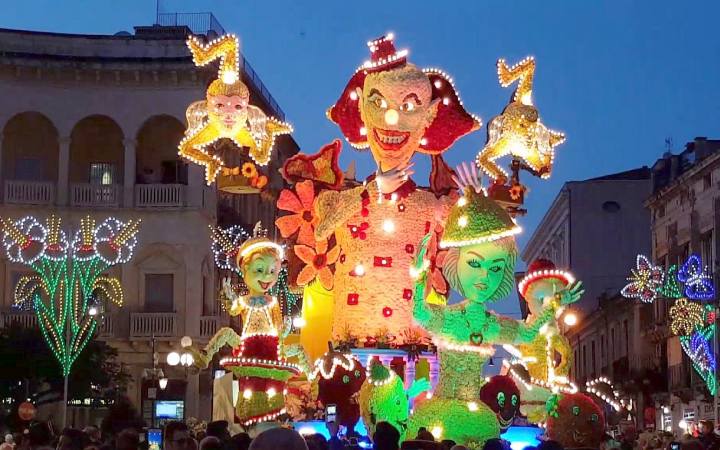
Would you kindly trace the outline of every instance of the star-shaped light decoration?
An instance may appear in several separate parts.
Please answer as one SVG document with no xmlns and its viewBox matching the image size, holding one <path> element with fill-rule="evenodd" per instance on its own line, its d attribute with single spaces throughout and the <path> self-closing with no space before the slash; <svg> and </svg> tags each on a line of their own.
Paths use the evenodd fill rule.
<svg viewBox="0 0 720 450">
<path fill-rule="evenodd" d="M 656 299 L 663 285 L 664 277 L 664 272 L 662 268 L 653 264 L 643 255 L 638 255 L 636 261 L 636 268 L 631 270 L 631 274 L 628 278 L 629 283 L 621 290 L 621 295 L 627 298 L 638 299 L 645 303 L 651 303 Z"/>
<path fill-rule="evenodd" d="M 680 268 L 677 275 L 679 281 L 684 284 L 684 293 L 686 297 L 695 300 L 705 300 L 713 298 L 714 294 L 714 285 L 712 275 L 707 272 L 707 267 L 703 267 L 701 257 L 693 253 Z"/>
</svg>

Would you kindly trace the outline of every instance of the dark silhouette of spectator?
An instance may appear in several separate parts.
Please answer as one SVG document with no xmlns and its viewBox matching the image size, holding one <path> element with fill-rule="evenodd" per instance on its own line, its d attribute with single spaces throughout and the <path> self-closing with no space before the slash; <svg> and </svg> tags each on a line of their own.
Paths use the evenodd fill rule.
<svg viewBox="0 0 720 450">
<path fill-rule="evenodd" d="M 329 450 L 329 446 L 327 441 L 322 434 L 314 433 L 316 434 L 312 434 L 304 436 L 306 444 L 309 450 Z"/>
<path fill-rule="evenodd" d="M 184 422 L 172 421 L 166 424 L 164 430 L 163 441 L 165 450 L 192 450 L 197 448 L 197 444 L 191 436 L 187 426 Z"/>
<path fill-rule="evenodd" d="M 424 427 L 420 427 L 418 430 L 417 437 L 414 439 L 418 440 L 431 441 L 435 441 L 435 439 L 431 432 L 430 432 Z"/>
<path fill-rule="evenodd" d="M 224 446 L 223 442 L 218 438 L 214 436 L 207 436 L 201 440 L 199 444 L 199 450 L 223 450 Z"/>
<path fill-rule="evenodd" d="M 441 446 L 442 450 L 451 450 L 452 447 L 456 445 L 456 442 L 452 440 L 448 439 L 446 439 L 441 441 Z"/>
<path fill-rule="evenodd" d="M 486 441 L 483 446 L 483 450 L 508 450 L 505 444 L 501 439 L 497 438 L 493 438 Z M 550 449 L 545 449 L 548 450 Z"/>
<path fill-rule="evenodd" d="M 115 450 L 138 450 L 140 443 L 139 434 L 135 429 L 131 428 L 126 428 L 118 433 L 115 439 Z"/>
<path fill-rule="evenodd" d="M 373 450 L 399 450 L 399 443 L 400 435 L 397 429 L 387 422 L 379 422 L 376 426 L 375 432 L 373 435 Z"/>
<path fill-rule="evenodd" d="M 31 425 L 28 430 L 27 438 L 31 450 L 38 450 L 51 448 L 52 435 L 46 423 L 42 422 L 38 422 Z"/>
<path fill-rule="evenodd" d="M 249 447 L 252 440 L 248 434 L 244 432 L 241 432 L 231 437 L 228 444 L 227 448 L 230 450 L 248 450 Z"/>
<path fill-rule="evenodd" d="M 537 450 L 564 450 L 564 448 L 559 442 L 552 440 L 546 440 L 548 441 L 543 441 L 537 446 Z"/>
<path fill-rule="evenodd" d="M 83 450 L 86 438 L 85 434 L 81 431 L 76 429 L 70 428 L 65 428 L 60 435 L 56 449 L 59 450 Z"/>
<path fill-rule="evenodd" d="M 287 450 L 309 450 L 302 436 L 296 431 L 282 428 L 272 428 L 261 433 L 254 439 L 250 445 L 249 450 L 276 450 L 280 449 Z"/>
<path fill-rule="evenodd" d="M 126 397 L 121 397 L 109 408 L 108 413 L 102 421 L 101 426 L 102 435 L 106 439 L 114 437 L 123 430 L 128 429 L 134 429 L 139 432 L 145 427 L 145 422 L 140 416 L 130 400 Z"/>
</svg>

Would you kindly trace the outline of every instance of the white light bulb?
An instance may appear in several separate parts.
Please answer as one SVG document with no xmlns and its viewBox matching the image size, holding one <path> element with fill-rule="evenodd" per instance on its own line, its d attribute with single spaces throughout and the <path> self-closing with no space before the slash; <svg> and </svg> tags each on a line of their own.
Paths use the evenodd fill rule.
<svg viewBox="0 0 720 450">
<path fill-rule="evenodd" d="M 229 85 L 233 84 L 237 81 L 238 77 L 236 73 L 233 71 L 224 71 L 222 75 L 222 80 L 224 84 L 229 84 Z"/>
<path fill-rule="evenodd" d="M 363 265 L 361 264 L 357 264 L 354 269 L 355 274 L 358 276 L 362 276 L 365 274 L 365 270 Z"/>
<path fill-rule="evenodd" d="M 467 203 L 467 198 L 463 196 L 458 199 L 457 205 L 461 207 L 465 206 Z"/>
<path fill-rule="evenodd" d="M 389 109 L 385 112 L 384 117 L 384 119 L 387 125 L 395 125 L 398 123 L 399 119 L 399 113 L 394 109 Z"/>
<path fill-rule="evenodd" d="M 353 100 L 353 101 L 358 99 L 357 93 L 355 91 L 351 91 L 350 96 L 351 100 Z"/>
<path fill-rule="evenodd" d="M 469 411 L 477 411 L 478 409 L 479 408 L 477 403 L 473 401 L 471 401 L 467 403 L 467 408 L 468 406 Z"/>
<path fill-rule="evenodd" d="M 166 360 L 168 365 L 173 366 L 177 366 L 180 362 L 180 354 L 176 352 L 170 352 L 167 356 Z"/>
<path fill-rule="evenodd" d="M 565 325 L 571 327 L 577 324 L 578 320 L 577 315 L 571 312 L 570 312 L 566 314 L 565 315 L 563 319 Z"/>
<path fill-rule="evenodd" d="M 95 306 L 91 306 L 88 310 L 88 314 L 91 316 L 96 316 L 98 312 L 97 308 Z"/>
<path fill-rule="evenodd" d="M 245 389 L 243 393 L 243 398 L 248 399 L 250 399 L 252 396 L 252 390 L 248 388 L 249 389 Z"/>
<path fill-rule="evenodd" d="M 296 328 L 301 328 L 305 326 L 306 324 L 306 320 L 302 317 L 294 317 L 293 320 L 293 326 Z"/>
<path fill-rule="evenodd" d="M 431 429 L 431 433 L 435 439 L 438 439 L 438 441 L 441 437 L 443 432 L 443 428 L 440 426 L 436 426 Z"/>
<path fill-rule="evenodd" d="M 268 398 L 270 398 L 274 397 L 277 393 L 275 389 L 271 387 L 266 391 Z"/>
<path fill-rule="evenodd" d="M 385 219 L 383 222 L 382 226 L 383 230 L 387 233 L 391 233 L 395 231 L 395 226 L 394 222 L 390 219 Z"/>
<path fill-rule="evenodd" d="M 192 346 L 192 338 L 189 336 L 183 336 L 180 341 L 181 346 L 184 348 L 186 348 Z"/>
<path fill-rule="evenodd" d="M 458 225 L 462 228 L 466 227 L 468 223 L 468 219 L 467 216 L 461 216 L 458 220 Z"/>
<path fill-rule="evenodd" d="M 166 389 L 166 388 L 168 384 L 168 378 L 163 377 L 158 380 L 160 389 L 162 390 Z"/>
</svg>

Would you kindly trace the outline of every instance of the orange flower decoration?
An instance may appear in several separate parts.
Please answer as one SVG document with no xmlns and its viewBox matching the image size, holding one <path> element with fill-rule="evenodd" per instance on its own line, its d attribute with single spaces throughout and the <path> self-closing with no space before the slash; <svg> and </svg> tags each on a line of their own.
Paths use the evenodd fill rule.
<svg viewBox="0 0 720 450">
<path fill-rule="evenodd" d="M 316 242 L 316 249 L 305 245 L 294 245 L 294 251 L 296 256 L 306 264 L 297 276 L 297 284 L 302 286 L 307 284 L 317 277 L 318 280 L 324 289 L 331 290 L 333 287 L 333 274 L 329 266 L 336 262 L 340 253 L 340 246 L 336 246 L 328 252 L 328 241 Z"/>
<path fill-rule="evenodd" d="M 280 217 L 276 221 L 276 225 L 284 238 L 288 238 L 298 231 L 297 243 L 303 245 L 313 248 L 315 248 L 314 229 L 320 219 L 315 215 L 314 208 L 315 195 L 312 181 L 308 180 L 296 184 L 295 189 L 296 193 L 290 190 L 283 190 L 280 194 L 277 204 L 278 208 L 293 213 Z"/>
<path fill-rule="evenodd" d="M 257 177 L 257 170 L 254 164 L 249 162 L 247 162 L 242 165 L 242 173 L 244 177 L 252 179 L 253 178 Z"/>
<path fill-rule="evenodd" d="M 264 175 L 260 175 L 256 180 L 256 187 L 259 189 L 261 189 L 266 186 L 268 182 L 268 178 Z"/>
</svg>

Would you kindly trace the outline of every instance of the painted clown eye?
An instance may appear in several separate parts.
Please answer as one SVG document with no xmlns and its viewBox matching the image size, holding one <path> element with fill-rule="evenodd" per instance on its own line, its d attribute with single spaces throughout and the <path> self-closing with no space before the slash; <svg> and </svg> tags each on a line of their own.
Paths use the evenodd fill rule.
<svg viewBox="0 0 720 450">
<path fill-rule="evenodd" d="M 497 400 L 498 404 L 500 407 L 504 407 L 505 401 L 505 395 L 503 392 L 499 392 L 497 395 Z"/>
<path fill-rule="evenodd" d="M 592 414 L 591 417 L 591 422 L 598 422 L 599 418 L 597 414 Z"/>
<path fill-rule="evenodd" d="M 580 412 L 580 407 L 576 406 L 573 406 L 572 409 L 572 414 L 575 416 L 579 416 Z"/>
<path fill-rule="evenodd" d="M 517 406 L 518 400 L 518 396 L 514 394 L 513 394 L 511 398 L 512 407 L 513 406 Z"/>
<path fill-rule="evenodd" d="M 356 370 L 354 371 L 354 375 L 356 378 L 360 378 L 361 374 L 362 373 L 358 370 Z"/>
<path fill-rule="evenodd" d="M 378 97 L 373 100 L 373 104 L 378 108 L 382 109 L 386 109 L 388 108 L 388 104 L 386 100 L 384 98 Z"/>
<path fill-rule="evenodd" d="M 400 110 L 404 112 L 410 112 L 414 110 L 416 106 L 413 102 L 407 101 L 401 105 Z"/>
<path fill-rule="evenodd" d="M 350 382 L 350 377 L 348 375 L 344 375 L 342 379 L 343 383 L 346 384 Z"/>
</svg>

